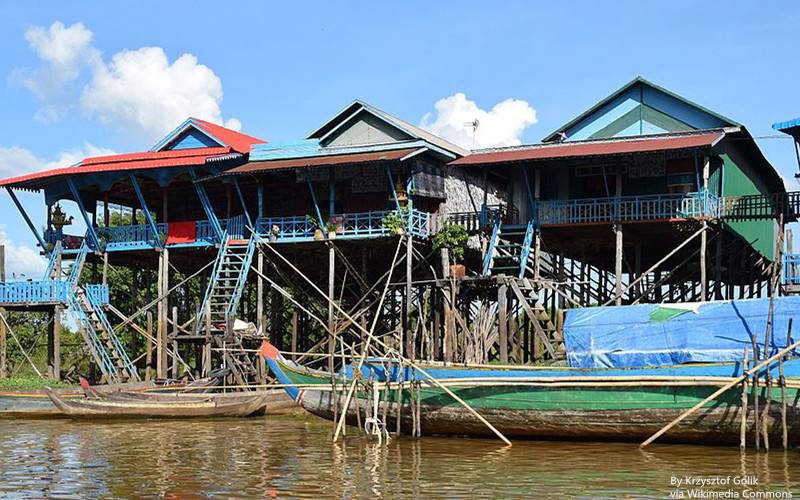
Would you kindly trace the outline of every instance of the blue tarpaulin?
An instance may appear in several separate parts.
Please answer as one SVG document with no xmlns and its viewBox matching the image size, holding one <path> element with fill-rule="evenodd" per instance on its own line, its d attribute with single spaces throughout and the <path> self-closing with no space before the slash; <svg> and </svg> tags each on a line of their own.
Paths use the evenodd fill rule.
<svg viewBox="0 0 800 500">
<path fill-rule="evenodd" d="M 742 361 L 745 346 L 752 352 L 753 339 L 758 343 L 761 358 L 765 358 L 763 350 L 770 299 L 741 300 L 677 304 L 654 304 L 576 309 L 568 311 L 564 327 L 564 334 L 569 366 L 579 368 L 616 368 L 658 366 L 698 362 Z M 800 318 L 800 297 L 776 297 L 769 354 L 773 354 L 787 345 L 787 331 L 790 318 Z M 793 338 L 800 338 L 800 322 L 795 321 Z"/>
</svg>

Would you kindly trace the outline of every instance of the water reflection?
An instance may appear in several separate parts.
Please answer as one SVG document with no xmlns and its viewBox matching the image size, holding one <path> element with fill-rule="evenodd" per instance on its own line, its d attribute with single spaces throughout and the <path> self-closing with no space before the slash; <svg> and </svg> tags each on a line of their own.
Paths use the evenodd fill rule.
<svg viewBox="0 0 800 500">
<path fill-rule="evenodd" d="M 499 446 L 496 440 L 454 439 L 432 437 L 391 439 L 388 444 L 357 436 L 352 428 L 344 442 L 330 443 L 331 423 L 302 415 L 241 420 L 107 422 L 39 421 L 0 421 L 0 497 L 104 497 L 205 498 L 212 496 L 252 498 L 300 497 L 309 498 L 416 498 L 535 497 L 550 498 L 559 496 L 606 497 L 629 496 L 663 498 L 675 489 L 674 479 L 689 476 L 754 476 L 758 482 L 754 490 L 800 492 L 800 454 L 796 451 L 741 455 L 736 448 L 655 445 L 643 451 L 633 444 L 515 442 L 513 447 Z M 729 486 L 741 494 L 744 486 Z"/>
</svg>

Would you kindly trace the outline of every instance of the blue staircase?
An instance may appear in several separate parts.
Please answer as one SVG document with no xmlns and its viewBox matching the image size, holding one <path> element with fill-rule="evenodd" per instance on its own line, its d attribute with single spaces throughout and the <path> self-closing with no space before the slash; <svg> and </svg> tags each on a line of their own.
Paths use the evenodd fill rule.
<svg viewBox="0 0 800 500">
<path fill-rule="evenodd" d="M 257 236 L 253 234 L 248 240 L 239 240 L 229 239 L 226 232 L 219 250 L 213 271 L 206 290 L 200 313 L 195 324 L 195 332 L 198 334 L 205 329 L 208 317 L 212 334 L 220 334 L 231 333 L 232 327 L 250 268 L 255 250 Z"/>
<path fill-rule="evenodd" d="M 511 275 L 524 278 L 527 270 L 527 266 L 536 229 L 533 221 L 529 221 L 527 225 L 504 225 L 499 220 L 494 223 L 488 247 L 483 262 L 483 276 L 500 275 Z"/>
<path fill-rule="evenodd" d="M 139 380 L 138 373 L 108 319 L 100 296 L 95 293 L 89 293 L 79 284 L 80 276 L 88 254 L 88 247 L 85 241 L 77 253 L 68 270 L 57 264 L 56 251 L 51 257 L 46 274 L 49 279 L 58 280 L 66 279 L 72 288 L 68 296 L 68 304 L 78 317 L 82 328 L 82 334 L 85 342 L 89 348 L 93 358 L 108 382 L 121 382 L 127 380 Z"/>
</svg>

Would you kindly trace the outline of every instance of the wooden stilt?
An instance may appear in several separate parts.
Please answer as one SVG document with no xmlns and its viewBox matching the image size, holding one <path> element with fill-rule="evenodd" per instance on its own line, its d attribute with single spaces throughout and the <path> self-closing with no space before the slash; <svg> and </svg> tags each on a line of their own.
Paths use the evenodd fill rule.
<svg viewBox="0 0 800 500">
<path fill-rule="evenodd" d="M 153 338 L 152 334 L 153 332 L 153 316 L 152 311 L 148 310 L 146 314 L 146 327 L 147 327 L 145 364 L 146 364 L 145 380 L 149 382 L 152 378 L 152 366 Z"/>
<path fill-rule="evenodd" d="M 8 376 L 7 363 L 7 330 L 4 322 L 0 321 L 0 378 L 5 378 Z M 4 245 L 0 245 L 0 283 L 6 281 L 5 264 L 5 249 Z M 0 308 L 0 315 L 4 315 L 6 311 L 2 308 Z"/>
<path fill-rule="evenodd" d="M 497 296 L 498 318 L 499 353 L 499 359 L 501 363 L 508 363 L 508 316 L 507 312 L 508 286 L 503 281 L 498 287 Z"/>
<path fill-rule="evenodd" d="M 165 247 L 161 252 L 161 263 L 159 267 L 161 272 L 159 279 L 160 284 L 159 289 L 160 302 L 161 306 L 158 309 L 159 317 L 157 321 L 157 332 L 158 332 L 156 345 L 157 373 L 158 378 L 167 378 L 167 335 L 167 320 L 169 308 L 168 298 L 169 288 L 169 250 Z"/>
<path fill-rule="evenodd" d="M 293 353 L 292 356 L 292 361 L 296 362 L 297 357 L 294 353 L 298 352 L 298 313 L 295 309 L 292 313 L 291 324 L 291 348 Z"/>
<path fill-rule="evenodd" d="M 48 365 L 47 374 L 49 378 L 56 380 L 60 380 L 61 349 L 60 350 L 61 322 L 61 307 L 57 306 L 53 308 L 48 326 L 48 338 L 47 342 L 48 350 Z"/>
<path fill-rule="evenodd" d="M 619 222 L 614 224 L 615 242 L 615 305 L 622 305 L 622 275 L 623 253 L 623 239 L 622 226 Z"/>
<path fill-rule="evenodd" d="M 333 302 L 335 295 L 335 251 L 332 243 L 328 244 L 328 296 L 330 299 L 328 306 L 327 326 L 329 334 L 328 343 L 328 369 L 331 376 L 331 384 L 335 390 L 335 360 L 334 358 L 336 346 L 336 336 L 334 336 L 335 328 L 335 311 Z M 334 429 L 338 418 L 338 398 L 334 397 Z"/>
<path fill-rule="evenodd" d="M 700 251 L 700 256 L 699 260 L 700 268 L 700 284 L 701 286 L 700 301 L 705 302 L 708 296 L 707 264 L 707 222 L 704 218 L 702 225 L 703 230 L 701 234 Z"/>
<path fill-rule="evenodd" d="M 411 329 L 410 313 L 412 305 L 413 257 L 413 237 L 409 233 L 406 237 L 406 254 L 405 258 L 406 264 L 406 274 L 404 302 L 405 302 L 403 324 L 405 340 L 405 355 L 413 360 L 416 359 L 415 352 L 414 338 Z"/>
<path fill-rule="evenodd" d="M 260 276 L 264 271 L 264 256 L 262 252 L 257 252 L 257 267 L 259 275 L 257 277 L 257 300 L 256 309 L 257 327 L 263 336 L 265 334 L 264 313 L 264 279 Z"/>
<path fill-rule="evenodd" d="M 178 308 L 174 305 L 172 308 L 172 323 L 173 327 L 172 332 L 172 359 L 171 370 L 172 378 L 175 379 L 179 378 L 178 371 L 178 345 L 177 336 L 179 335 L 178 312 Z"/>
<path fill-rule="evenodd" d="M 747 422 L 748 400 L 748 380 L 746 377 L 742 383 L 741 408 L 740 433 L 740 449 L 743 453 L 746 449 L 746 430 Z M 749 369 L 749 352 L 747 347 L 745 347 L 744 352 L 742 368 L 743 373 Z"/>
</svg>

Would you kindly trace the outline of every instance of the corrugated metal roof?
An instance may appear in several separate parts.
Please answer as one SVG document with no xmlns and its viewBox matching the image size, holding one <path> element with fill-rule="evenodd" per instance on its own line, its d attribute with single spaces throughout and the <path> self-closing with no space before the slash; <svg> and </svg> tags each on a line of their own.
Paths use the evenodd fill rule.
<svg viewBox="0 0 800 500">
<path fill-rule="evenodd" d="M 228 128 L 195 118 L 191 118 L 194 124 L 201 128 L 230 147 L 234 150 L 240 153 L 248 153 L 253 145 L 266 143 L 266 141 Z"/>
<path fill-rule="evenodd" d="M 772 125 L 772 129 L 780 131 L 785 131 L 794 128 L 800 127 L 800 118 L 796 118 L 788 121 L 780 122 L 776 123 Z"/>
<path fill-rule="evenodd" d="M 264 161 L 251 161 L 245 164 L 226 171 L 223 175 L 252 173 L 275 170 L 321 166 L 327 166 L 362 163 L 369 162 L 398 160 L 419 150 L 417 148 L 408 148 L 395 150 L 321 156 L 286 159 L 279 159 Z"/>
<path fill-rule="evenodd" d="M 107 172 L 125 170 L 138 170 L 156 168 L 201 165 L 221 155 L 227 156 L 231 154 L 230 148 L 224 147 L 216 148 L 199 148 L 182 150 L 111 155 L 98 157 L 88 158 L 74 166 L 47 170 L 1 180 L 0 186 L 19 186 L 28 185 L 33 182 L 52 179 L 60 176 Z"/>
<path fill-rule="evenodd" d="M 725 135 L 724 131 L 716 130 L 697 133 L 670 134 L 659 136 L 651 136 L 622 139 L 568 142 L 555 144 L 542 144 L 493 150 L 479 151 L 449 163 L 453 165 L 472 165 L 479 164 L 537 160 L 559 159 L 596 156 L 619 155 L 657 151 L 688 149 L 713 146 Z"/>
</svg>

